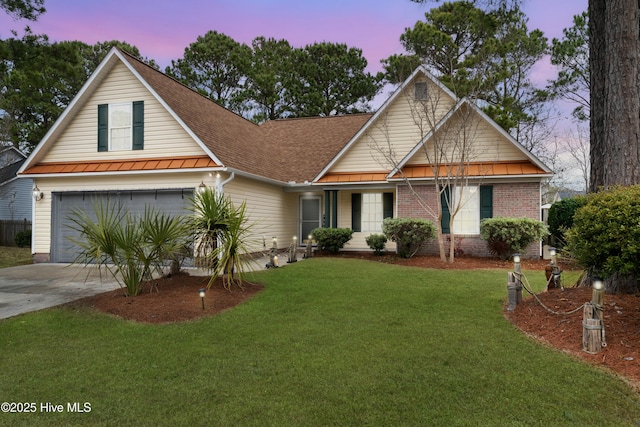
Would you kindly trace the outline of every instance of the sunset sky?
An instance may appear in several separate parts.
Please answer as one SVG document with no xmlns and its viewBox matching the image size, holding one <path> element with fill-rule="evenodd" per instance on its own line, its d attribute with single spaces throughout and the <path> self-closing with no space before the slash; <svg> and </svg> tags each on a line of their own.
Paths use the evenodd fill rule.
<svg viewBox="0 0 640 427">
<path fill-rule="evenodd" d="M 83 0 L 45 0 L 46 13 L 36 22 L 14 21 L 5 14 L 0 13 L 0 39 L 11 38 L 11 30 L 17 30 L 20 36 L 25 25 L 29 25 L 35 34 L 48 34 L 51 41 L 80 40 L 89 44 L 116 39 L 136 45 L 144 56 L 155 59 L 163 69 L 174 59 L 181 58 L 185 47 L 210 30 L 221 32 L 240 42 L 250 44 L 255 37 L 262 36 L 288 40 L 293 46 L 300 47 L 310 43 L 323 41 L 344 43 L 361 49 L 369 64 L 369 72 L 380 71 L 380 60 L 403 50 L 398 40 L 406 27 L 412 27 L 417 20 L 422 20 L 427 9 L 442 3 L 428 2 L 424 5 L 405 0 L 219 0 L 113 0 L 105 1 Z M 562 36 L 562 29 L 572 25 L 572 17 L 587 9 L 588 0 L 525 0 L 524 10 L 530 19 L 529 28 L 540 28 L 549 39 Z M 547 67 L 541 67 L 538 78 L 547 78 Z"/>
</svg>

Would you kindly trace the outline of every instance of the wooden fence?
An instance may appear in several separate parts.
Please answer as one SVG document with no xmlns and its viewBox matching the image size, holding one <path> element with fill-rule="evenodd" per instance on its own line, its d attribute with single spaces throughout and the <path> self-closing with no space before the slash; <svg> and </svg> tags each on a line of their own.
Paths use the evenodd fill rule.
<svg viewBox="0 0 640 427">
<path fill-rule="evenodd" d="M 15 240 L 15 236 L 19 233 L 23 231 L 31 230 L 31 222 L 25 219 L 23 220 L 14 221 L 6 220 L 0 220 L 0 246 L 16 246 Z"/>
</svg>

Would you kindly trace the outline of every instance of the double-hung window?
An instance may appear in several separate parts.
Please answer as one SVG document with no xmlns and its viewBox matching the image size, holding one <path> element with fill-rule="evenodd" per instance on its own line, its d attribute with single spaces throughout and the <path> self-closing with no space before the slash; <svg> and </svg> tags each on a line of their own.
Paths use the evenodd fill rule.
<svg viewBox="0 0 640 427">
<path fill-rule="evenodd" d="M 136 102 L 105 104 L 98 105 L 98 151 L 110 151 L 139 150 L 143 149 L 144 143 L 144 105 L 143 101 L 134 101 Z"/>
<path fill-rule="evenodd" d="M 462 234 L 475 235 L 480 233 L 480 221 L 485 218 L 489 218 L 493 216 L 493 186 L 466 186 L 464 187 L 457 187 L 452 190 L 446 187 L 441 194 L 441 200 L 443 212 L 441 226 L 444 233 L 450 233 L 450 221 L 451 211 L 458 207 L 453 226 L 453 230 L 455 234 Z"/>
<path fill-rule="evenodd" d="M 393 217 L 393 193 L 352 193 L 352 229 L 356 232 L 363 232 L 380 233 L 382 230 L 382 223 L 385 218 Z"/>
</svg>

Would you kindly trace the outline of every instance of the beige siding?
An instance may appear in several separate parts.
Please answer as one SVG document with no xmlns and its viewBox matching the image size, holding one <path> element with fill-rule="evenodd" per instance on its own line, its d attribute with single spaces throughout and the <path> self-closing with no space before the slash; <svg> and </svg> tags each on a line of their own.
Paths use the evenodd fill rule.
<svg viewBox="0 0 640 427">
<path fill-rule="evenodd" d="M 338 214 L 338 227 L 345 228 L 352 228 L 352 191 L 339 191 Z M 383 234 L 381 229 L 376 232 L 354 232 L 351 240 L 344 247 L 345 250 L 360 250 L 369 251 L 370 249 L 365 240 L 370 234 Z M 395 243 L 390 241 L 386 242 L 386 251 L 395 252 Z M 371 193 L 382 192 L 378 190 L 379 191 L 358 191 L 358 193 Z M 396 208 L 394 205 L 394 217 L 396 214 Z"/>
<path fill-rule="evenodd" d="M 172 174 L 138 174 L 134 176 L 112 175 L 106 176 L 82 177 L 46 178 L 37 178 L 36 183 L 45 196 L 39 201 L 35 202 L 35 215 L 33 227 L 34 233 L 34 253 L 50 253 L 51 233 L 51 223 L 52 193 L 66 191 L 90 191 L 113 190 L 135 190 L 148 189 L 195 188 L 203 181 L 209 185 L 214 185 L 214 179 L 206 173 L 176 173 Z"/>
<path fill-rule="evenodd" d="M 396 97 L 393 103 L 387 106 L 385 110 L 366 131 L 336 163 L 329 171 L 334 172 L 356 172 L 390 170 L 410 152 L 422 138 L 432 130 L 435 122 L 445 115 L 454 104 L 452 99 L 431 82 L 428 89 L 433 96 L 429 102 L 417 103 L 413 100 L 413 85 L 407 85 L 406 89 Z M 391 146 L 394 153 L 390 156 L 379 154 L 380 150 L 388 154 Z M 390 163 L 385 157 L 391 157 Z"/>
<path fill-rule="evenodd" d="M 452 116 L 451 125 L 436 132 L 435 137 L 428 142 L 425 148 L 417 151 L 407 164 L 427 164 L 431 163 L 429 156 L 433 158 L 434 148 L 434 141 L 438 146 L 451 147 L 465 145 L 465 149 L 455 152 L 450 149 L 444 162 L 456 162 L 464 150 L 469 162 L 508 161 L 528 160 L 526 155 L 515 147 L 513 143 L 474 112 L 472 115 L 460 117 Z M 462 120 L 466 122 L 464 137 L 462 132 L 463 127 L 459 124 Z"/>
<path fill-rule="evenodd" d="M 63 131 L 42 160 L 44 162 L 57 162 L 141 158 L 203 155 L 204 151 L 188 134 L 170 114 L 129 70 L 124 64 L 118 63 L 74 117 L 67 128 Z M 99 104 L 128 102 L 144 101 L 144 150 L 105 152 L 97 152 L 97 112 Z"/>
<path fill-rule="evenodd" d="M 263 251 L 263 238 L 267 248 L 271 248 L 271 241 L 273 237 L 277 237 L 280 249 L 288 247 L 291 243 L 294 235 L 298 234 L 297 228 L 298 220 L 298 193 L 285 193 L 281 187 L 237 176 L 225 186 L 225 193 L 230 195 L 232 202 L 237 205 L 243 202 L 247 202 L 247 211 L 249 218 L 249 224 L 253 224 L 250 234 L 251 251 Z"/>
</svg>

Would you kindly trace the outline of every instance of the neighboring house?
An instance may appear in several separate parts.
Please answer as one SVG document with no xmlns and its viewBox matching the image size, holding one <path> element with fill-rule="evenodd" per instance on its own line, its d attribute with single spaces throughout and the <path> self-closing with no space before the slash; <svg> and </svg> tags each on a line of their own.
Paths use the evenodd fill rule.
<svg viewBox="0 0 640 427">
<path fill-rule="evenodd" d="M 31 221 L 32 213 L 32 181 L 29 179 L 24 179 L 18 180 L 16 174 L 26 160 L 26 156 L 14 147 L 8 147 L 0 150 L 0 220 L 7 221 Z"/>
<path fill-rule="evenodd" d="M 428 216 L 419 207 L 407 184 L 435 205 L 433 174 L 419 148 L 434 136 L 414 129 L 406 88 L 438 91 L 455 110 L 468 111 L 478 120 L 478 158 L 469 164 L 469 202 L 459 215 L 465 253 L 487 255 L 485 247 L 478 237 L 480 216 L 522 216 L 540 219 L 540 181 L 551 176 L 551 171 L 474 106 L 456 98 L 421 67 L 375 113 L 334 117 L 276 120 L 257 126 L 115 48 L 110 52 L 18 172 L 21 177 L 32 178 L 44 195 L 34 208 L 34 257 L 36 261 L 67 262 L 73 260 L 73 248 L 67 238 L 73 235 L 68 216 L 74 208 L 90 210 L 94 199 L 109 197 L 136 212 L 149 203 L 170 213 L 183 213 L 193 193 L 202 184 L 226 193 L 235 204 L 246 200 L 256 251 L 270 246 L 271 237 L 277 237 L 281 248 L 289 245 L 295 235 L 302 245 L 311 230 L 320 226 L 353 228 L 356 232 L 346 248 L 366 250 L 365 237 L 380 230 L 384 216 Z M 374 145 L 389 147 L 398 160 L 392 167 L 381 159 Z M 438 129 L 456 118 L 443 112 Z M 539 245 L 530 249 L 531 255 L 539 255 Z"/>
</svg>

